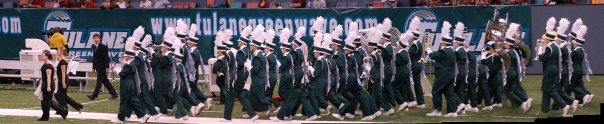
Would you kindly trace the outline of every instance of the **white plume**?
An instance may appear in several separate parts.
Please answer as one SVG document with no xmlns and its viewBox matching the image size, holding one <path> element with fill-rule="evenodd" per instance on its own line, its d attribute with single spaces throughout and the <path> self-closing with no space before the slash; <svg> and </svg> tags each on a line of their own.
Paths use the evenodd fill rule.
<svg viewBox="0 0 604 124">
<path fill-rule="evenodd" d="M 410 41 L 412 37 L 413 39 L 413 33 L 412 35 L 411 31 L 406 31 L 406 32 L 399 36 L 399 42 L 400 42 L 406 46 L 410 45 L 409 44 L 409 39 Z"/>
<path fill-rule="evenodd" d="M 583 23 L 583 22 L 581 18 L 578 18 L 573 24 L 571 31 L 573 32 L 577 32 L 580 28 L 581 25 L 582 27 Z"/>
<path fill-rule="evenodd" d="M 320 32 L 324 31 L 323 28 L 325 23 L 325 19 L 321 16 L 320 16 L 318 17 L 317 17 L 315 21 L 313 23 L 311 27 L 311 31 L 316 31 Z"/>
<path fill-rule="evenodd" d="M 287 28 L 285 28 L 281 30 L 281 34 L 279 36 L 280 42 L 283 43 L 289 43 L 289 38 L 292 34 L 289 28 L 285 27 Z"/>
<path fill-rule="evenodd" d="M 239 36 L 246 38 L 249 36 L 252 31 L 252 27 L 248 25 L 248 26 L 243 29 L 240 34 L 242 34 Z"/>
<path fill-rule="evenodd" d="M 196 37 L 196 34 L 198 30 L 198 28 L 196 24 L 191 24 L 191 25 L 188 32 L 188 36 L 192 38 L 193 37 L 197 38 Z"/>
<path fill-rule="evenodd" d="M 126 43 L 124 44 L 124 48 L 127 49 L 131 49 L 135 46 L 135 42 L 137 42 L 135 38 L 133 37 L 128 37 Z"/>
<path fill-rule="evenodd" d="M 276 34 L 274 30 L 273 29 L 269 29 L 266 31 L 265 38 L 264 36 L 265 43 L 273 43 L 273 40 Z"/>
<path fill-rule="evenodd" d="M 514 35 L 518 33 L 520 25 L 516 23 L 510 23 L 509 27 L 506 32 L 505 36 L 508 37 L 513 38 Z"/>
<path fill-rule="evenodd" d="M 223 41 L 222 43 L 225 34 L 224 33 L 223 31 L 218 31 L 215 38 L 214 42 L 215 46 L 221 46 L 223 45 Z"/>
<path fill-rule="evenodd" d="M 450 35 L 450 29 L 452 25 L 447 21 L 445 21 L 444 20 L 443 25 L 441 29 L 441 35 L 442 37 L 451 38 Z"/>
<path fill-rule="evenodd" d="M 564 34 L 567 30 L 569 27 L 570 21 L 566 18 L 561 18 L 558 25 L 557 29 L 557 33 L 560 34 Z"/>
<path fill-rule="evenodd" d="M 341 39 L 338 37 L 342 34 L 343 30 L 342 25 L 337 25 L 335 29 L 331 32 L 331 34 L 334 40 L 335 39 Z"/>
<path fill-rule="evenodd" d="M 383 26 L 385 26 L 382 28 L 385 28 L 381 31 L 385 32 L 383 31 L 388 31 L 392 26 L 392 22 L 389 18 L 385 18 L 383 22 Z"/>
<path fill-rule="evenodd" d="M 554 27 L 555 29 L 556 19 L 554 17 L 550 17 L 546 23 L 546 29 L 545 27 L 546 32 L 549 31 L 553 31 Z"/>
<path fill-rule="evenodd" d="M 455 37 L 463 37 L 464 29 L 465 28 L 463 23 L 462 22 L 458 22 L 455 27 L 454 34 Z"/>
<path fill-rule="evenodd" d="M 314 35 L 313 40 L 313 46 L 317 46 L 317 47 L 321 46 L 321 45 L 323 38 L 323 33 L 319 32 L 318 32 Z"/>
<path fill-rule="evenodd" d="M 173 27 L 168 27 L 165 31 L 163 37 L 164 41 L 168 41 L 172 42 L 172 38 L 173 39 L 175 35 L 175 31 Z"/>
<path fill-rule="evenodd" d="M 584 35 L 586 34 L 588 29 L 586 25 L 582 25 L 582 27 L 581 25 L 577 32 L 577 38 L 584 39 Z"/>
<path fill-rule="evenodd" d="M 301 39 L 302 37 L 306 32 L 306 28 L 304 27 L 299 27 L 294 37 L 296 38 L 294 39 Z"/>
<path fill-rule="evenodd" d="M 411 21 L 409 25 L 407 30 L 414 31 L 418 30 L 419 28 L 419 24 L 420 26 L 421 21 L 419 17 L 415 16 Z"/>
<path fill-rule="evenodd" d="M 264 32 L 265 28 L 261 25 L 257 25 L 255 29 L 252 32 L 251 37 L 254 41 L 255 40 L 262 42 L 264 39 Z"/>
<path fill-rule="evenodd" d="M 152 43 L 152 39 L 153 40 L 151 35 L 147 34 L 143 39 L 141 43 L 142 47 L 146 47 L 150 45 Z"/>
<path fill-rule="evenodd" d="M 355 32 L 356 33 L 359 29 L 358 23 L 354 22 L 350 22 L 352 23 L 349 23 L 349 27 L 348 30 L 349 28 L 348 32 L 350 35 L 351 32 Z"/>
<path fill-rule="evenodd" d="M 327 33 L 323 35 L 323 39 L 322 46 L 326 46 L 327 45 L 328 46 L 333 43 L 332 41 L 333 39 L 332 40 L 332 35 L 328 33 Z M 326 47 L 328 48 L 330 47 Z"/>
<path fill-rule="evenodd" d="M 233 34 L 232 30 L 228 29 L 226 29 L 225 31 L 224 29 L 224 34 L 225 36 L 223 40 L 231 42 L 230 41 L 231 37 L 232 39 Z"/>
<path fill-rule="evenodd" d="M 136 39 L 137 40 L 139 40 L 145 33 L 144 28 L 142 26 L 138 26 L 133 32 L 132 37 Z"/>
<path fill-rule="evenodd" d="M 181 34 L 186 34 L 187 30 L 187 25 L 182 19 L 178 19 L 177 22 L 176 29 L 176 33 Z"/>
</svg>

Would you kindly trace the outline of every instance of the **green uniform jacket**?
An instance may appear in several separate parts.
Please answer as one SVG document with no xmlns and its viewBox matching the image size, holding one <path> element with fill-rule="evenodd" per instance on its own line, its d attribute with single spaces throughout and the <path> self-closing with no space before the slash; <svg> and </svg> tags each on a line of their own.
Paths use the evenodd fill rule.
<svg viewBox="0 0 604 124">
<path fill-rule="evenodd" d="M 386 82 L 390 82 L 393 75 L 393 61 L 391 60 L 395 59 L 394 56 L 394 50 L 391 44 L 387 44 L 389 45 L 385 46 L 381 53 L 381 58 L 383 59 L 384 69 L 384 77 L 385 77 L 384 81 Z"/>
<path fill-rule="evenodd" d="M 252 85 L 251 83 L 250 90 L 252 92 L 248 92 L 252 95 L 252 98 L 250 98 L 250 101 L 258 101 L 264 105 L 268 105 L 269 104 L 268 100 L 265 95 L 265 91 L 267 80 L 267 60 L 262 51 L 258 51 L 254 56 L 252 59 L 252 66 L 253 66 L 250 71 L 252 80 Z"/>
<path fill-rule="evenodd" d="M 423 51 L 424 53 L 422 46 L 424 45 L 420 42 L 419 42 L 410 45 L 408 52 L 410 56 L 411 60 L 411 64 L 412 72 L 419 72 L 421 70 L 422 66 L 422 64 L 418 61 L 421 59 L 422 55 Z"/>
<path fill-rule="evenodd" d="M 311 90 L 312 92 L 318 95 L 321 94 L 324 96 L 325 96 L 327 92 L 326 92 L 328 77 L 328 63 L 326 59 L 322 58 L 323 59 L 318 59 L 315 63 L 313 68 L 315 69 L 313 73 L 314 78 L 313 76 L 310 80 Z"/>
<path fill-rule="evenodd" d="M 135 75 L 136 67 L 131 63 L 127 64 L 124 64 L 122 69 L 121 72 L 118 73 L 120 77 L 120 87 L 129 87 L 126 89 L 130 89 L 131 88 L 136 90 L 134 91 L 138 90 L 136 86 L 135 78 L 136 74 Z M 133 96 L 138 96 L 138 94 L 129 94 Z"/>
<path fill-rule="evenodd" d="M 544 53 L 539 55 L 538 54 L 538 59 L 543 62 L 543 78 L 541 90 L 552 90 L 560 78 L 559 72 L 560 74 L 559 67 L 560 51 L 558 47 L 553 43 L 550 43 L 550 45 L 546 47 Z"/>
<path fill-rule="evenodd" d="M 354 53 L 354 59 L 356 62 L 355 64 L 357 65 L 357 69 L 359 74 L 356 76 L 361 76 L 361 75 L 363 71 L 362 65 L 364 61 L 363 60 L 365 56 L 365 51 L 362 47 L 358 47 L 354 52 L 353 55 Z"/>
<path fill-rule="evenodd" d="M 584 74 L 584 58 L 585 56 L 583 48 L 575 48 L 571 53 L 572 62 L 573 72 L 572 71 L 573 75 L 575 75 L 580 76 Z"/>
<path fill-rule="evenodd" d="M 145 56 L 144 53 L 141 52 L 140 51 L 131 63 L 131 65 L 136 67 L 138 74 L 141 85 L 149 85 L 147 79 L 147 75 L 146 77 L 145 73 L 147 69 L 145 61 L 146 61 L 143 56 Z"/>
<path fill-rule="evenodd" d="M 467 65 L 466 65 L 468 61 L 467 53 L 465 49 L 464 48 L 460 48 L 455 52 L 456 54 L 456 61 L 458 72 L 457 79 L 458 81 L 462 81 L 463 83 L 467 83 L 465 79 L 467 74 Z"/>
<path fill-rule="evenodd" d="M 476 83 L 477 79 L 477 63 L 476 56 L 471 52 L 467 52 L 468 67 L 467 79 L 468 83 Z"/>
<path fill-rule="evenodd" d="M 517 80 L 518 83 L 520 81 L 518 75 L 519 70 L 518 66 L 520 62 L 518 60 L 520 59 L 517 57 L 520 57 L 514 49 L 511 49 L 507 51 L 507 53 L 510 57 L 510 66 L 506 73 L 507 79 L 508 82 L 512 80 Z"/>
<path fill-rule="evenodd" d="M 292 57 L 293 62 L 294 76 L 294 82 L 295 82 L 293 86 L 296 88 L 300 88 L 302 78 L 303 78 L 304 73 L 302 68 L 302 64 L 304 60 L 304 58 L 303 53 L 301 49 L 297 49 L 292 53 L 290 53 Z"/>
<path fill-rule="evenodd" d="M 502 79 L 501 71 L 503 67 L 503 62 L 501 58 L 496 54 L 481 60 L 481 64 L 486 65 L 488 68 L 488 81 L 489 83 L 502 84 L 503 80 Z"/>
<path fill-rule="evenodd" d="M 381 77 L 383 73 L 381 69 L 382 67 L 380 60 L 381 59 L 382 59 L 378 52 L 376 56 L 375 54 L 370 55 L 373 60 L 373 64 L 370 70 L 370 80 L 372 83 L 374 87 L 383 87 L 382 77 Z"/>
<path fill-rule="evenodd" d="M 338 89 L 338 85 L 339 81 L 338 80 L 341 73 L 338 72 L 338 67 L 336 65 L 334 60 L 330 58 L 325 58 L 326 66 L 328 70 L 332 73 L 329 75 L 331 83 L 328 86 L 330 87 L 330 91 L 326 91 L 328 92 L 333 91 L 341 91 Z"/>
<path fill-rule="evenodd" d="M 569 70 L 569 65 L 568 61 L 570 57 L 570 52 L 567 46 L 565 45 L 560 48 L 561 58 L 562 59 L 561 62 L 562 71 L 561 73 L 564 77 L 564 75 L 568 76 Z M 568 79 L 567 77 L 566 79 Z M 567 82 L 566 80 L 565 82 Z"/>
<path fill-rule="evenodd" d="M 435 74 L 436 80 L 435 78 L 435 83 L 445 83 L 454 82 L 454 76 L 455 78 L 454 72 L 456 57 L 455 53 L 452 48 L 444 48 L 430 54 L 429 53 L 429 57 L 433 60 L 435 60 Z"/>
<path fill-rule="evenodd" d="M 394 86 L 400 86 L 405 83 L 411 83 L 410 80 L 410 67 L 409 69 L 410 60 L 408 52 L 406 50 L 402 50 L 396 54 L 395 65 L 396 66 L 395 79 L 393 85 Z"/>
<path fill-rule="evenodd" d="M 331 58 L 335 63 L 331 65 L 333 65 L 338 69 L 339 79 L 337 82 L 340 84 L 340 89 L 339 87 L 338 91 L 344 90 L 342 89 L 345 88 L 345 86 L 347 78 L 346 76 L 348 72 L 347 71 L 347 62 L 346 57 L 341 49 L 335 52 L 335 53 Z"/>
<path fill-rule="evenodd" d="M 279 84 L 279 95 L 282 97 L 287 97 L 288 93 L 288 91 L 292 88 L 293 82 L 293 73 L 294 73 L 292 68 L 293 64 L 292 59 L 291 52 L 287 54 L 283 56 L 282 56 L 281 60 Z"/>
<path fill-rule="evenodd" d="M 225 90 L 226 89 L 228 88 L 230 91 L 232 87 L 225 84 L 229 84 L 226 79 L 227 73 L 229 73 L 227 69 L 227 64 L 226 57 L 224 57 L 220 59 L 213 64 L 212 71 L 212 73 L 217 75 L 216 83 L 225 86 Z"/>
<path fill-rule="evenodd" d="M 277 61 L 275 53 L 271 53 L 265 58 L 267 58 L 268 66 L 269 74 L 268 72 L 270 86 L 271 88 L 269 89 L 273 89 L 276 84 L 277 80 Z M 272 92 L 272 90 L 269 91 Z"/>
<path fill-rule="evenodd" d="M 245 47 L 239 50 L 238 51 L 236 55 L 236 63 L 237 69 L 235 82 L 234 87 L 234 91 L 244 91 L 245 80 L 247 79 L 248 74 L 245 68 L 244 64 L 245 62 L 248 58 L 249 54 L 247 54 L 249 50 L 247 47 Z"/>
</svg>

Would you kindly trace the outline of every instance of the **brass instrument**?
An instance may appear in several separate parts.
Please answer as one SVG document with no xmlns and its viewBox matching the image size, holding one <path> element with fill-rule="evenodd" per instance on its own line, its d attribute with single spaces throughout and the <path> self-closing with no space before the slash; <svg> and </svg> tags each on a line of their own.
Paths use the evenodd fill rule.
<svg viewBox="0 0 604 124">
<path fill-rule="evenodd" d="M 431 45 L 432 41 L 432 38 L 431 40 L 432 36 L 431 37 L 432 33 L 428 32 L 426 32 L 425 31 L 424 36 L 422 40 L 423 45 L 421 50 L 420 51 L 422 52 L 421 59 L 418 61 L 423 64 L 427 63 L 427 60 L 424 49 L 427 47 L 433 46 Z"/>
<path fill-rule="evenodd" d="M 489 20 L 487 24 L 485 42 L 494 41 L 495 43 L 495 49 L 497 50 L 497 54 L 504 60 L 504 64 L 505 68 L 509 68 L 509 67 L 511 63 L 511 59 L 509 55 L 504 51 L 503 52 L 502 46 L 505 39 L 505 36 L 500 36 L 494 35 L 494 32 L 506 33 L 509 24 L 508 19 L 508 15 L 506 15 L 505 22 L 502 22 L 504 21 L 498 19 L 499 13 L 497 9 L 494 12 L 492 20 Z"/>
</svg>

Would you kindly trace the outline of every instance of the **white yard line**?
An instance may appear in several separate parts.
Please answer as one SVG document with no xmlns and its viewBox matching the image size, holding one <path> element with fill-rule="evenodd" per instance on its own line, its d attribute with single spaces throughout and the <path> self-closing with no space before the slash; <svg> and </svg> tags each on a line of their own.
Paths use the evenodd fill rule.
<svg viewBox="0 0 604 124">
<path fill-rule="evenodd" d="M 205 124 L 224 123 L 247 124 L 251 123 L 272 124 L 290 124 L 313 123 L 376 123 L 374 122 L 347 121 L 303 121 L 299 120 L 285 121 L 261 120 L 257 120 L 253 122 L 248 119 L 234 119 L 230 122 L 222 122 L 218 121 L 222 118 L 197 117 L 191 117 L 186 121 L 180 121 L 176 119 L 172 116 L 163 116 L 156 120 L 150 120 L 147 122 L 160 123 L 196 123 L 201 124 L 201 123 Z M 80 114 L 76 114 L 77 112 L 69 112 L 74 114 L 69 114 L 67 118 L 76 119 L 85 119 L 104 120 L 109 121 L 112 119 L 117 118 L 117 114 L 113 113 L 105 113 L 83 112 Z M 0 109 L 0 115 L 11 116 L 18 116 L 39 117 L 42 113 L 42 111 L 38 110 L 9 109 Z M 52 114 L 49 116 L 55 118 L 60 118 L 60 116 Z M 126 121 L 131 121 L 138 122 L 138 119 L 130 119 Z M 51 111 L 50 113 L 55 113 Z M 136 117 L 135 115 L 131 117 Z"/>
<path fill-rule="evenodd" d="M 536 117 L 524 117 L 510 116 L 493 116 L 491 117 L 505 118 L 511 118 L 526 119 L 533 119 Z"/>
<path fill-rule="evenodd" d="M 111 100 L 112 99 L 105 99 L 103 100 L 92 101 L 90 102 L 82 103 L 80 104 L 85 105 L 95 103 L 103 102 Z M 39 109 L 42 107 L 32 107 L 30 108 L 21 108 L 23 109 L 30 110 L 35 109 Z"/>
</svg>

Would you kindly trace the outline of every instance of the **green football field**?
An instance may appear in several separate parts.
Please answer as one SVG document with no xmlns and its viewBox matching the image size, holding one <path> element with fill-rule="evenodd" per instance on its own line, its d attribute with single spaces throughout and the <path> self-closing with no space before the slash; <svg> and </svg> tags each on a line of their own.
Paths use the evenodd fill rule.
<svg viewBox="0 0 604 124">
<path fill-rule="evenodd" d="M 503 108 L 496 108 L 492 111 L 481 111 L 477 113 L 469 113 L 456 118 L 434 117 L 428 117 L 424 115 L 431 111 L 432 103 L 431 97 L 425 97 L 426 104 L 426 108 L 422 109 L 414 109 L 404 112 L 399 112 L 390 116 L 384 116 L 374 119 L 375 122 L 399 122 L 422 123 L 449 122 L 467 121 L 474 122 L 505 122 L 509 121 L 516 122 L 532 122 L 535 118 L 556 117 L 560 117 L 562 111 L 551 111 L 548 113 L 540 113 L 541 97 L 541 92 L 540 88 L 542 75 L 529 75 L 522 83 L 529 96 L 534 99 L 531 111 L 527 113 L 522 112 L 521 108 L 512 108 L 507 100 Z M 0 85 L 0 108 L 7 109 L 40 109 L 40 101 L 33 95 L 33 91 L 30 84 L 26 84 L 22 85 L 18 84 L 14 85 L 6 84 Z M 92 102 L 85 97 L 91 92 L 79 92 L 77 88 L 73 87 L 68 95 L 77 101 L 85 104 L 84 112 L 118 113 L 119 100 L 107 100 L 99 102 Z M 592 76 L 592 82 L 586 82 L 586 87 L 596 96 L 592 101 L 592 103 L 579 108 L 574 115 L 595 115 L 600 114 L 600 108 L 599 103 L 603 102 L 604 88 L 604 76 Z M 0 122 L 5 123 L 38 123 L 34 117 L 0 116 Z M 197 117 L 210 117 L 221 118 L 223 114 L 223 104 L 218 104 L 218 100 L 214 100 L 215 105 L 212 110 L 203 112 Z M 108 121 L 96 120 L 91 120 L 69 119 L 65 120 L 58 118 L 52 118 L 50 122 L 57 123 L 108 123 Z M 233 118 L 240 118 L 243 113 L 240 106 L 237 102 L 233 114 Z M 101 93 L 96 101 L 105 99 L 111 97 L 106 93 Z M 335 121 L 336 119 L 330 116 L 323 115 L 320 120 L 326 120 Z M 360 117 L 356 115 L 355 119 L 345 119 L 348 121 L 360 121 Z M 269 119 L 263 112 L 260 119 Z M 94 87 L 94 83 L 88 85 L 88 90 Z M 293 119 L 302 120 L 305 117 L 296 117 Z M 115 83 L 114 87 L 119 90 L 119 84 Z M 170 116 L 174 113 L 170 111 Z M 69 114 L 78 114 L 74 112 Z M 74 111 L 70 107 L 70 111 Z"/>
</svg>

